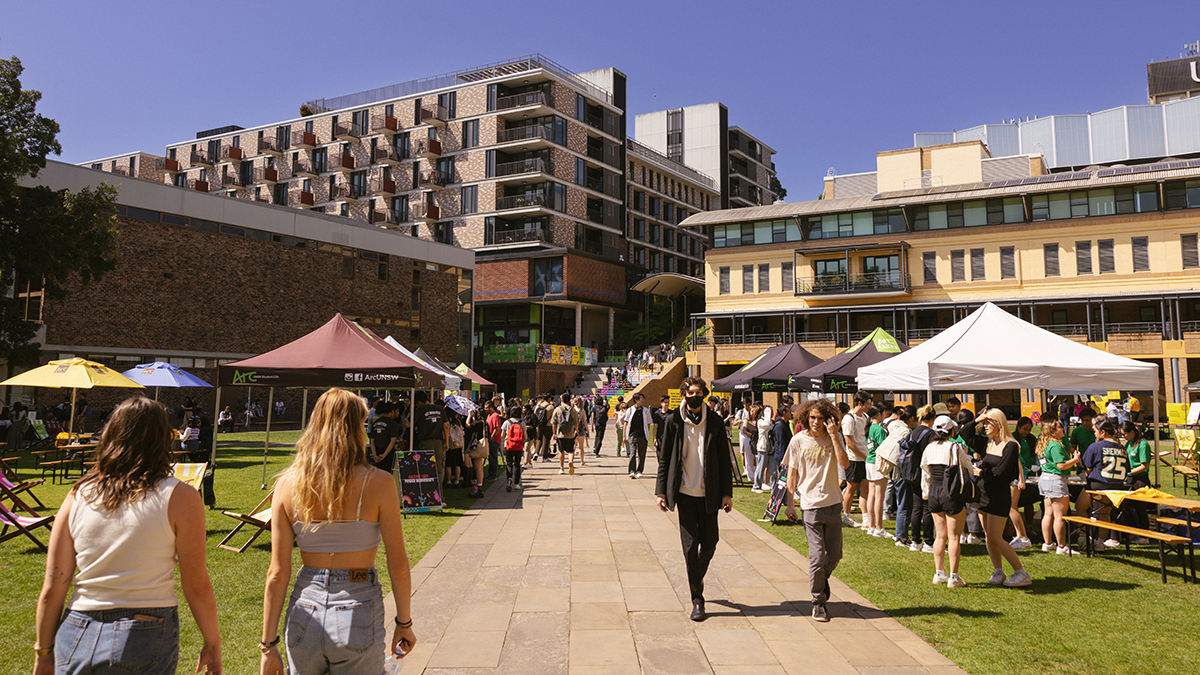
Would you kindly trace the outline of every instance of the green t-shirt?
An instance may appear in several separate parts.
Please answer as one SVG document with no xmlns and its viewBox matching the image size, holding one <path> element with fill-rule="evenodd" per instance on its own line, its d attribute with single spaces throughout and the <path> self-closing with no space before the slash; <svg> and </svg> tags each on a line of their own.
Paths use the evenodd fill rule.
<svg viewBox="0 0 1200 675">
<path fill-rule="evenodd" d="M 1035 449 L 1036 445 L 1036 437 L 1031 435 L 1023 437 L 1018 436 L 1019 454 L 1020 460 L 1027 476 L 1031 473 L 1032 469 L 1037 463 L 1037 458 Z"/>
<path fill-rule="evenodd" d="M 1042 467 L 1042 472 L 1058 475 L 1066 475 L 1071 471 L 1058 468 L 1057 464 L 1061 462 L 1065 462 L 1069 461 L 1070 457 L 1061 442 L 1057 440 L 1051 440 L 1045 449 L 1043 458 Z"/>
<path fill-rule="evenodd" d="M 1135 442 L 1127 442 L 1125 446 L 1131 470 L 1143 465 L 1149 465 L 1151 456 L 1151 447 L 1147 440 L 1143 438 Z M 1149 466 L 1146 471 L 1136 474 L 1143 480 L 1148 480 L 1149 476 Z"/>
<path fill-rule="evenodd" d="M 1076 426 L 1071 432 L 1069 438 L 1071 448 L 1078 451 L 1082 454 L 1092 444 L 1096 442 L 1096 438 L 1093 430 L 1082 426 Z"/>
<path fill-rule="evenodd" d="M 881 425 L 876 423 L 872 423 L 867 432 L 867 447 L 868 451 L 866 461 L 867 463 L 874 464 L 876 459 L 876 451 L 887 437 L 887 433 Z"/>
</svg>

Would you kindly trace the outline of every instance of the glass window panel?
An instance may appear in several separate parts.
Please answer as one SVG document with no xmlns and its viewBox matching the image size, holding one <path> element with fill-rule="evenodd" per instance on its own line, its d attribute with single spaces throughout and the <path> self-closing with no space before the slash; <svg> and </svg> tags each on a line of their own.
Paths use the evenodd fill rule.
<svg viewBox="0 0 1200 675">
<path fill-rule="evenodd" d="M 1154 185 L 1148 186 L 1138 186 L 1135 190 L 1136 211 L 1140 213 L 1159 211 L 1158 191 Z"/>
<path fill-rule="evenodd" d="M 844 237 L 853 236 L 853 214 L 838 214 L 837 218 L 838 220 L 838 237 Z"/>
<path fill-rule="evenodd" d="M 944 229 L 948 228 L 946 204 L 929 205 L 928 216 L 928 229 L 933 230 Z"/>
<path fill-rule="evenodd" d="M 786 241 L 792 242 L 801 240 L 801 234 L 797 219 L 792 218 L 785 221 Z"/>
<path fill-rule="evenodd" d="M 1031 221 L 1039 221 L 1049 219 L 1049 213 L 1048 196 L 1044 195 L 1036 195 L 1031 197 Z"/>
<path fill-rule="evenodd" d="M 1021 197 L 1013 197 L 1011 198 L 1005 198 L 1003 203 L 1004 219 L 1004 223 L 1019 223 L 1024 222 L 1024 209 Z"/>
<path fill-rule="evenodd" d="M 714 248 L 726 247 L 726 228 L 722 225 L 714 226 L 713 238 L 714 236 Z"/>
<path fill-rule="evenodd" d="M 852 214 L 853 222 L 853 236 L 869 236 L 874 234 L 874 224 L 873 217 L 871 212 L 859 212 Z"/>
<path fill-rule="evenodd" d="M 754 224 L 754 244 L 765 244 L 772 243 L 772 226 L 770 221 L 759 221 Z"/>
<path fill-rule="evenodd" d="M 987 225 L 987 220 L 986 202 L 982 200 L 974 200 L 963 203 L 963 220 L 965 226 L 972 226 Z"/>
<path fill-rule="evenodd" d="M 1200 180 L 1189 180 L 1186 184 L 1187 206 L 1189 208 L 1200 208 Z"/>
<path fill-rule="evenodd" d="M 1058 193 L 1049 195 L 1049 215 L 1050 219 L 1067 219 L 1071 217 L 1070 197 L 1069 193 Z"/>
<path fill-rule="evenodd" d="M 1116 212 L 1115 189 L 1096 189 L 1088 191 L 1088 215 L 1095 216 L 1114 215 Z"/>
</svg>

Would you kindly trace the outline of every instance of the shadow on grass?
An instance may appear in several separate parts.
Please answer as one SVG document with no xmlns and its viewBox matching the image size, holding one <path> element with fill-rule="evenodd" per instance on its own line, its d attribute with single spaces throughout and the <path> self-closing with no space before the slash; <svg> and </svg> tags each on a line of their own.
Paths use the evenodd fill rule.
<svg viewBox="0 0 1200 675">
<path fill-rule="evenodd" d="M 958 607 L 942 606 L 932 607 L 919 606 L 915 607 L 897 607 L 886 610 L 888 615 L 894 617 L 907 617 L 951 614 L 966 618 L 991 618 L 1003 616 L 1002 612 L 983 609 L 970 609 Z"/>
<path fill-rule="evenodd" d="M 1086 577 L 1049 576 L 1036 578 L 1033 585 L 1025 589 L 1026 593 L 1033 595 L 1049 595 L 1074 592 L 1080 590 L 1126 591 L 1140 588 L 1142 584 L 1123 582 L 1109 581 Z M 1156 566 L 1154 572 L 1158 571 Z"/>
</svg>

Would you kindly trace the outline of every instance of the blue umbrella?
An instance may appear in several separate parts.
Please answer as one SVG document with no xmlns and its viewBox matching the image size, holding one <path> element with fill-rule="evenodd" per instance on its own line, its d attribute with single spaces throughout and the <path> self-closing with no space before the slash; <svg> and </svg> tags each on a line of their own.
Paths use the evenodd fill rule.
<svg viewBox="0 0 1200 675">
<path fill-rule="evenodd" d="M 156 362 L 140 365 L 121 373 L 130 379 L 146 387 L 155 387 L 155 401 L 158 396 L 158 388 L 163 387 L 175 388 L 182 387 L 212 387 L 213 385 L 171 364 L 163 362 Z"/>
</svg>

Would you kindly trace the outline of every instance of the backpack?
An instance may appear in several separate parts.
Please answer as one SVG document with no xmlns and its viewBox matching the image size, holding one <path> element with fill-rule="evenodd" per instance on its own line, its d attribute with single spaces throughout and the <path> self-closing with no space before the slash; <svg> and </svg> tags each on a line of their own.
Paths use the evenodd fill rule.
<svg viewBox="0 0 1200 675">
<path fill-rule="evenodd" d="M 950 498 L 959 503 L 974 503 L 980 501 L 980 491 L 974 480 L 970 465 L 963 466 L 959 457 L 961 453 L 965 452 L 965 445 L 955 442 L 952 447 L 952 457 L 953 463 L 947 467 L 943 476 L 943 485 Z"/>
<path fill-rule="evenodd" d="M 921 442 L 931 431 L 926 427 L 919 425 L 899 442 L 899 459 L 898 466 L 901 479 L 912 482 L 920 481 L 921 475 L 920 458 L 918 454 L 921 450 Z"/>
<path fill-rule="evenodd" d="M 509 452 L 518 452 L 523 449 L 525 441 L 524 432 L 520 423 L 513 420 L 509 428 L 505 442 L 505 450 Z"/>
<path fill-rule="evenodd" d="M 563 437 L 571 437 L 575 435 L 578 422 L 578 414 L 569 406 L 560 406 L 560 410 L 566 407 L 566 413 L 562 415 L 562 418 L 558 425 L 558 432 Z"/>
<path fill-rule="evenodd" d="M 534 408 L 532 418 L 533 416 L 533 422 L 535 427 L 540 427 L 545 426 L 548 422 L 546 418 L 545 406 L 539 405 Z"/>
</svg>

